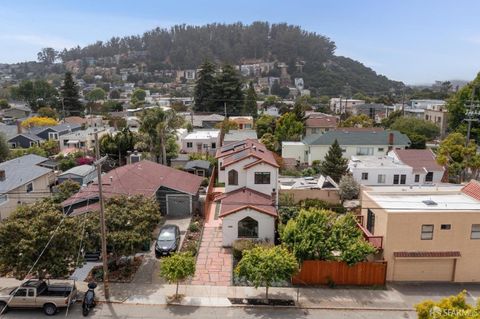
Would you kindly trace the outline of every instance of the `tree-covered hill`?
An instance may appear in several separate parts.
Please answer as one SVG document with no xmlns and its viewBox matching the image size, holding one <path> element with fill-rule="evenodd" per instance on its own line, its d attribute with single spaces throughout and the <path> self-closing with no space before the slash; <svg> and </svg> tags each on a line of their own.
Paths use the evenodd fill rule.
<svg viewBox="0 0 480 319">
<path fill-rule="evenodd" d="M 303 30 L 298 26 L 283 24 L 270 24 L 266 22 L 255 22 L 249 25 L 240 23 L 230 24 L 209 24 L 202 26 L 176 25 L 168 29 L 157 28 L 141 35 L 122 37 L 114 37 L 105 42 L 100 41 L 82 48 L 65 49 L 59 55 L 64 62 L 77 59 L 111 57 L 122 54 L 123 63 L 144 62 L 148 70 L 161 69 L 179 69 L 196 68 L 206 59 L 219 63 L 238 64 L 248 60 L 256 60 L 284 62 L 289 65 L 290 75 L 304 77 L 306 86 L 319 94 L 340 94 L 347 85 L 353 94 L 358 91 L 369 92 L 386 91 L 392 89 L 397 90 L 403 87 L 403 83 L 392 81 L 383 76 L 377 75 L 374 71 L 360 63 L 351 59 L 334 55 L 335 43 L 325 36 Z M 304 66 L 302 72 L 298 72 L 295 68 L 297 61 Z"/>
</svg>

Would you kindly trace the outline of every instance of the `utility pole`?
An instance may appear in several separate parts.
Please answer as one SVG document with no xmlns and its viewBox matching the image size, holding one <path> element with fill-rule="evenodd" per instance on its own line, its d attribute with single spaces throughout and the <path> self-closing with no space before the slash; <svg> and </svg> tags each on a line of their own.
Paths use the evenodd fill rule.
<svg viewBox="0 0 480 319">
<path fill-rule="evenodd" d="M 468 146 L 470 139 L 471 130 L 472 122 L 479 122 L 478 118 L 473 118 L 480 114 L 479 111 L 474 110 L 480 107 L 480 105 L 477 100 L 476 102 L 475 99 L 475 89 L 476 91 L 475 85 L 472 90 L 472 95 L 471 100 L 469 105 L 465 104 L 465 106 L 468 110 L 465 114 L 469 117 L 464 119 L 468 124 L 467 128 L 466 145 L 464 146 Z"/>
<path fill-rule="evenodd" d="M 227 104 L 225 100 L 224 105 L 224 115 L 226 119 L 227 116 Z"/>
<path fill-rule="evenodd" d="M 96 167 L 97 171 L 97 175 L 99 196 L 100 212 L 101 232 L 101 243 L 103 270 L 104 296 L 105 295 L 105 300 L 109 301 L 109 293 L 108 270 L 107 253 L 106 232 L 106 228 L 104 208 L 103 193 L 102 189 L 101 168 L 102 163 L 107 159 L 107 156 L 100 158 L 98 132 L 95 132 L 95 144 L 96 160 L 94 163 Z"/>
</svg>

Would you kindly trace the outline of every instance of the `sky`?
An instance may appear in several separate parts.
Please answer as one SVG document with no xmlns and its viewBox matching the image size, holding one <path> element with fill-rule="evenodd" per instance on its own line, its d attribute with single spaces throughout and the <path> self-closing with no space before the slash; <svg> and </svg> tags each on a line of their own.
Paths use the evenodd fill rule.
<svg viewBox="0 0 480 319">
<path fill-rule="evenodd" d="M 480 70 L 480 1 L 476 0 L 292 0 L 189 0 L 178 1 L 152 0 L 33 0 L 11 1 L 5 0 L 0 2 L 0 63 L 10 63 L 35 60 L 37 52 L 44 47 L 53 47 L 57 49 L 87 44 L 117 36 L 140 34 L 155 27 L 168 27 L 177 24 L 192 24 L 199 25 L 216 22 L 224 23 L 241 22 L 248 24 L 254 21 L 283 22 L 300 26 L 306 30 L 327 36 L 336 43 L 336 54 L 356 59 L 379 73 L 408 84 L 421 84 L 432 83 L 436 80 L 472 80 Z"/>
</svg>

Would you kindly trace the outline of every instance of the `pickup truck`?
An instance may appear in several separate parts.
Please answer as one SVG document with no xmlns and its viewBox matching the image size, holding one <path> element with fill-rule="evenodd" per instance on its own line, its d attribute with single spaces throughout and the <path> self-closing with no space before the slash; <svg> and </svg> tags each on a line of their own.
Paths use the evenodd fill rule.
<svg viewBox="0 0 480 319">
<path fill-rule="evenodd" d="M 29 280 L 18 287 L 7 288 L 0 290 L 0 311 L 6 307 L 3 313 L 9 309 L 18 308 L 42 308 L 45 314 L 49 316 L 52 316 L 56 314 L 59 308 L 67 307 L 68 305 L 76 302 L 77 298 L 77 290 L 75 284 L 49 284 L 42 280 Z"/>
</svg>

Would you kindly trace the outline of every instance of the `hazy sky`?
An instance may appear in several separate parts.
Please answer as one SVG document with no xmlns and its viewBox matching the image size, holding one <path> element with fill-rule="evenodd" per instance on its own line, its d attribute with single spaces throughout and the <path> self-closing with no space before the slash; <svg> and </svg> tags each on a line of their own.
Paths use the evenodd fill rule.
<svg viewBox="0 0 480 319">
<path fill-rule="evenodd" d="M 253 21 L 285 22 L 302 26 L 304 29 L 328 36 L 337 44 L 336 54 L 354 58 L 390 78 L 410 84 L 429 83 L 435 80 L 460 79 L 471 80 L 480 70 L 480 1 L 476 0 L 307 0 L 288 1 L 284 0 L 185 0 L 181 1 L 147 0 L 19 0 L 0 2 L 0 62 L 9 63 L 36 59 L 36 54 L 41 48 L 50 46 L 59 49 L 76 45 L 84 45 L 99 40 L 107 40 L 113 36 L 138 34 L 157 26 L 165 27 L 182 23 L 198 25 L 215 22 L 240 22 L 249 23 Z"/>
</svg>

